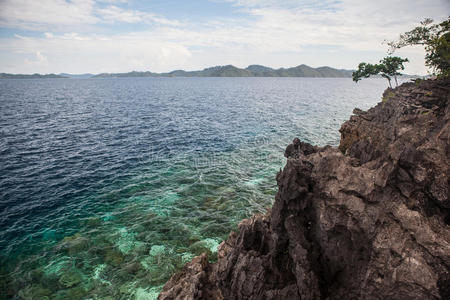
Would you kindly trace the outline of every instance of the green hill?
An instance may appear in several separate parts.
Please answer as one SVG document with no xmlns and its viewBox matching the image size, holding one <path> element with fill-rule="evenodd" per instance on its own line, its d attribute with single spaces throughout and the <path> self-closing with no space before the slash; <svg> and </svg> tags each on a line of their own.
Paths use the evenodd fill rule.
<svg viewBox="0 0 450 300">
<path fill-rule="evenodd" d="M 32 74 L 14 74 L 4 73 L 0 73 L 0 79 L 38 79 L 57 78 L 67 78 L 69 77 L 53 74 L 36 74 L 38 73 Z"/>
<path fill-rule="evenodd" d="M 341 70 L 328 67 L 313 68 L 303 64 L 296 67 L 275 69 L 259 65 L 251 65 L 244 69 L 238 68 L 232 65 L 210 67 L 199 71 L 191 71 L 177 70 L 166 73 L 140 72 L 135 71 L 126 73 L 104 73 L 93 76 L 93 78 L 126 77 L 351 77 L 352 71 L 348 70 Z"/>
</svg>

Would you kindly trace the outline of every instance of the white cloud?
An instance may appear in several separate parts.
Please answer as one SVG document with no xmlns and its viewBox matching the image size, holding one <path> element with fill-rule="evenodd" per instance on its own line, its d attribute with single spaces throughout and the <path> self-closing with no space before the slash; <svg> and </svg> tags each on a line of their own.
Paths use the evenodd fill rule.
<svg viewBox="0 0 450 300">
<path fill-rule="evenodd" d="M 390 39 L 394 38 L 400 33 L 409 29 L 425 17 L 434 17 L 440 19 L 446 18 L 450 7 L 450 3 L 446 0 L 426 0 L 408 1 L 404 0 L 398 1 L 387 0 L 367 1 L 354 0 L 330 1 L 298 1 L 288 0 L 283 2 L 272 0 L 235 0 L 236 5 L 244 7 L 245 11 L 258 18 L 252 25 L 253 29 L 264 29 L 269 33 L 294 38 L 302 44 L 334 44 L 359 49 L 369 49 L 368 47 L 377 45 L 386 38 Z"/>
<path fill-rule="evenodd" d="M 19 38 L 17 39 L 27 40 L 28 38 L 18 34 L 14 34 L 14 37 Z"/>
<path fill-rule="evenodd" d="M 328 10 L 333 8 L 342 1 L 330 0 L 323 0 L 319 1 L 315 0 L 262 0 L 224 0 L 224 2 L 228 2 L 233 3 L 236 7 L 254 8 L 275 8 L 294 9 L 300 7 L 304 9 L 324 10 Z"/>
<path fill-rule="evenodd" d="M 146 14 L 138 11 L 128 10 L 124 10 L 116 6 L 110 6 L 108 7 L 103 9 L 99 9 L 98 12 L 103 18 L 106 21 L 119 21 L 129 23 L 136 23 L 144 21 Z"/>
<path fill-rule="evenodd" d="M 127 10 L 114 5 L 110 5 L 106 7 L 101 7 L 93 0 L 73 0 L 69 1 L 61 0 L 2 0 L 0 3 L 0 27 L 19 28 L 29 30 L 36 30 L 40 31 L 50 29 L 59 31 L 70 30 L 76 28 L 92 26 L 94 24 L 122 22 L 127 23 L 155 23 L 174 26 L 181 24 L 176 20 L 171 20 L 151 13 L 134 10 Z M 100 2 L 114 3 L 127 2 L 125 1 L 102 1 Z"/>
<path fill-rule="evenodd" d="M 116 6 L 111 5 L 105 8 L 100 8 L 95 11 L 101 17 L 103 21 L 110 22 L 138 23 L 146 23 L 151 22 L 158 23 L 166 25 L 180 25 L 180 22 L 174 20 L 170 20 L 160 16 L 154 14 L 133 10 L 126 10 Z"/>
<path fill-rule="evenodd" d="M 68 40 L 83 41 L 90 40 L 92 39 L 88 36 L 81 36 L 79 33 L 73 32 L 69 33 L 66 33 L 58 37 L 61 40 Z"/>
<path fill-rule="evenodd" d="M 32 0 L 4 0 L 0 2 L 0 26 L 5 27 L 20 28 L 30 30 L 40 30 L 54 26 L 60 27 L 67 26 L 77 26 L 97 23 L 99 20 L 93 13 L 95 1 L 91 0 L 73 0 L 69 2 L 62 0 L 42 0 L 38 1 Z"/>
<path fill-rule="evenodd" d="M 38 68 L 44 68 L 48 67 L 48 60 L 46 56 L 44 55 L 39 51 L 35 51 L 34 53 L 25 54 L 25 58 L 23 62 L 23 66 L 25 66 L 30 70 L 32 70 Z M 26 73 L 35 73 L 32 71 L 30 71 Z"/>
<path fill-rule="evenodd" d="M 109 3 L 127 3 L 130 1 L 128 0 L 99 0 L 96 2 Z"/>
<path fill-rule="evenodd" d="M 42 56 L 41 52 L 37 51 L 36 54 L 36 56 L 37 62 L 41 63 L 43 62 L 47 62 L 47 58 L 43 55 Z"/>
</svg>

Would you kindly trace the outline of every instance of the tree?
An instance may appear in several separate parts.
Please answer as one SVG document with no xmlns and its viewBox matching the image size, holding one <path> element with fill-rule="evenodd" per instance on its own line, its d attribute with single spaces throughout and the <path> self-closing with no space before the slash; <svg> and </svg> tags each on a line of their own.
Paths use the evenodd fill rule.
<svg viewBox="0 0 450 300">
<path fill-rule="evenodd" d="M 353 81 L 357 82 L 363 78 L 367 78 L 373 75 L 379 74 L 378 73 L 376 65 L 365 63 L 363 62 L 358 65 L 358 70 L 352 73 L 352 77 Z"/>
<path fill-rule="evenodd" d="M 408 62 L 408 59 L 404 59 L 399 57 L 394 57 L 388 56 L 381 60 L 379 64 L 375 64 L 361 63 L 358 66 L 358 70 L 352 73 L 353 81 L 357 82 L 363 78 L 367 78 L 373 75 L 380 75 L 388 80 L 389 85 L 392 89 L 391 80 L 393 76 L 398 87 L 397 75 L 402 75 L 398 70 L 404 70 L 403 62 Z"/>
<path fill-rule="evenodd" d="M 433 19 L 426 19 L 421 22 L 421 26 L 416 27 L 410 31 L 401 34 L 397 41 L 388 42 L 389 49 L 387 54 L 393 54 L 396 50 L 406 46 L 417 45 L 424 45 L 426 53 L 425 60 L 427 66 L 431 68 L 436 75 L 445 76 L 450 76 L 450 17 L 446 20 L 439 24 L 433 24 Z"/>
<path fill-rule="evenodd" d="M 378 66 L 380 73 L 380 75 L 388 80 L 391 87 L 392 88 L 390 81 L 392 76 L 394 77 L 396 84 L 396 86 L 398 86 L 397 75 L 401 75 L 401 73 L 397 71 L 401 70 L 405 70 L 404 69 L 403 63 L 409 61 L 407 58 L 403 59 L 399 57 L 388 56 L 381 60 L 379 65 Z"/>
</svg>

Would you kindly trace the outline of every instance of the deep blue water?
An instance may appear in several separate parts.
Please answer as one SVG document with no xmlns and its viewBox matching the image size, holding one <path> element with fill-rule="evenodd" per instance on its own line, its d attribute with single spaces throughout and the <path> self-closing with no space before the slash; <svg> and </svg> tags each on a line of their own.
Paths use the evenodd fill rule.
<svg viewBox="0 0 450 300">
<path fill-rule="evenodd" d="M 275 175 L 284 164 L 283 152 L 288 143 L 295 137 L 317 145 L 338 145 L 340 124 L 350 116 L 354 107 L 366 109 L 379 102 L 386 83 L 381 79 L 364 80 L 356 84 L 349 79 L 275 78 L 120 78 L 104 79 L 0 80 L 0 298 L 15 297 L 40 297 L 44 299 L 99 299 L 103 297 L 153 299 L 167 279 L 187 261 L 203 251 L 209 251 L 213 260 L 217 246 L 242 219 L 254 213 L 263 212 L 271 205 L 276 191 Z"/>
</svg>

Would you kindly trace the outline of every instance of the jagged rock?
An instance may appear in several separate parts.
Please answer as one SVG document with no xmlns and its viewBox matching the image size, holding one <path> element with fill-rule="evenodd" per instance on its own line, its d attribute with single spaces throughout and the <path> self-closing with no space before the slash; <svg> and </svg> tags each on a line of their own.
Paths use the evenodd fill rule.
<svg viewBox="0 0 450 300">
<path fill-rule="evenodd" d="M 386 92 L 381 103 L 366 112 L 358 110 L 341 128 L 341 142 L 339 147 L 314 147 L 297 139 L 286 149 L 287 164 L 277 176 L 278 191 L 273 207 L 264 215 L 256 215 L 241 222 L 236 233 L 232 233 L 219 247 L 217 264 L 208 264 L 205 253 L 189 263 L 165 285 L 158 299 L 450 299 L 450 216 L 449 181 L 450 133 L 449 117 L 450 79 L 408 83 Z"/>
<path fill-rule="evenodd" d="M 206 253 L 196 257 L 190 262 L 186 264 L 181 272 L 174 275 L 165 286 L 159 297 L 159 298 L 172 299 L 175 297 L 178 299 L 194 299 L 201 298 L 215 300 L 223 299 L 221 296 L 220 291 L 216 288 L 210 293 L 209 288 L 204 286 L 204 283 L 210 281 L 208 277 L 209 265 Z"/>
</svg>

